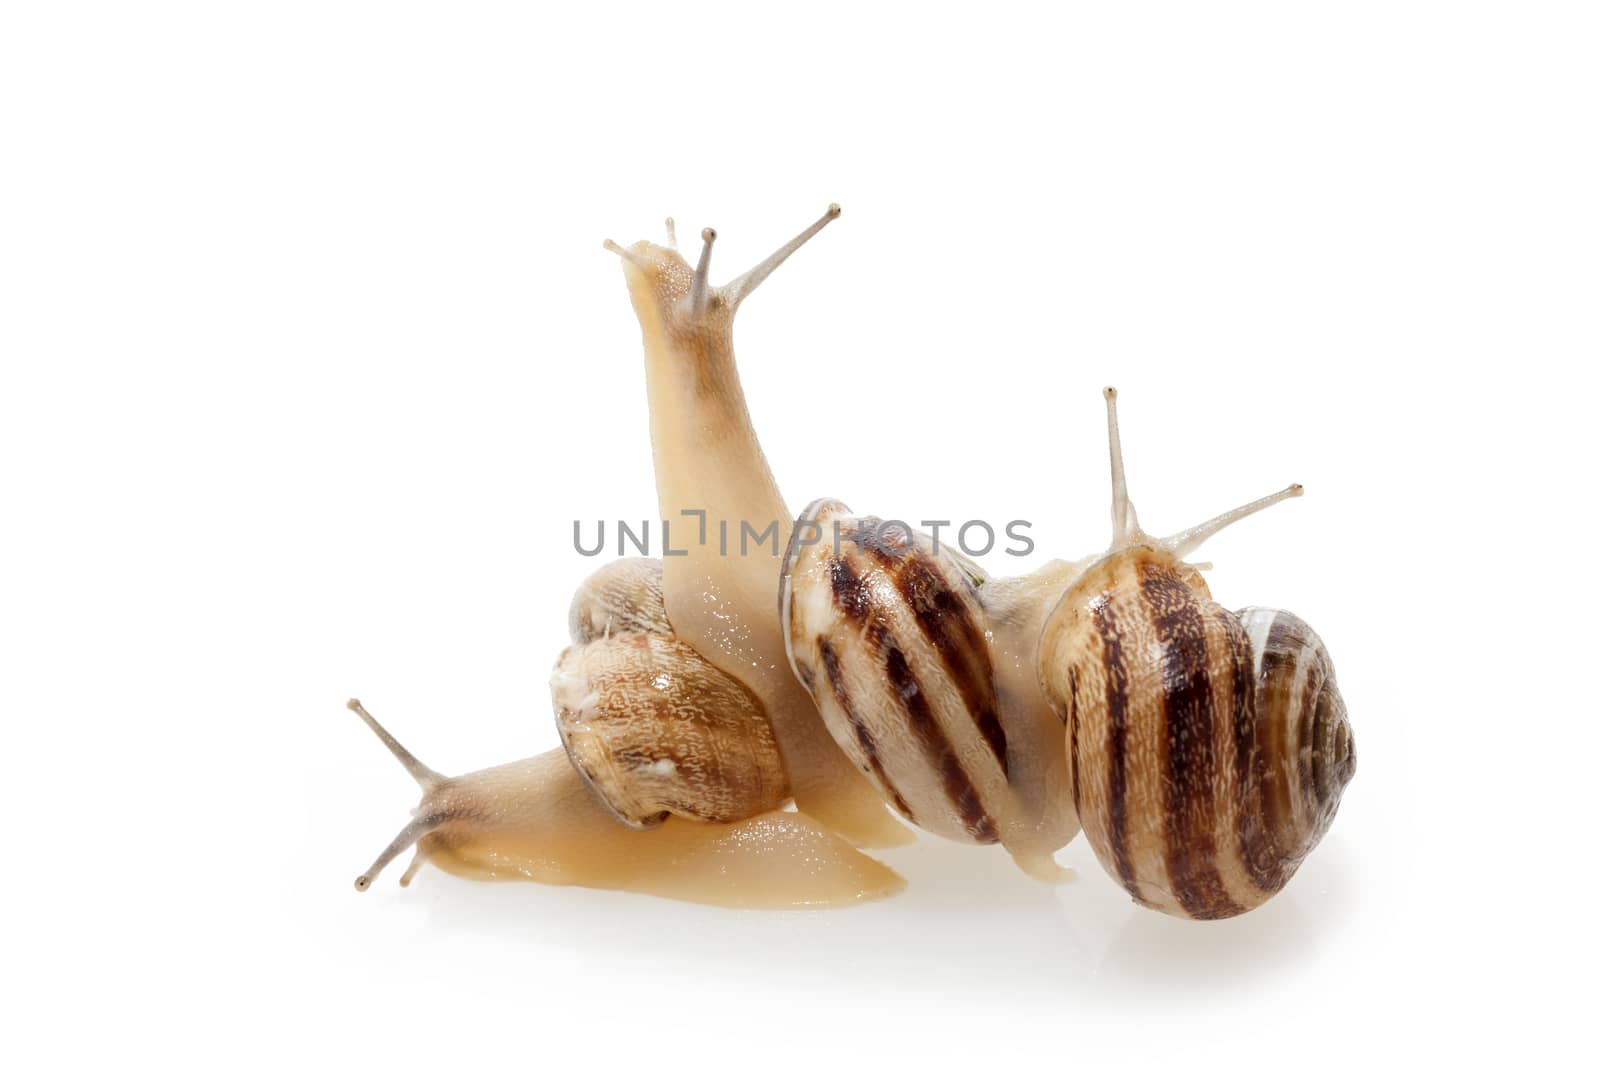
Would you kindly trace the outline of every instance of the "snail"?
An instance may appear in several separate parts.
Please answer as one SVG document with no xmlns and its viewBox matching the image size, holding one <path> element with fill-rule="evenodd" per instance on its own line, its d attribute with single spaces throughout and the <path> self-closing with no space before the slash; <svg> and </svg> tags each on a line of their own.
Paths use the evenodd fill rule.
<svg viewBox="0 0 1600 1067">
<path fill-rule="evenodd" d="M 1039 679 L 1066 726 L 1074 808 L 1099 861 L 1139 903 L 1169 914 L 1200 919 L 1226 918 L 1256 907 L 1281 889 L 1330 826 L 1357 764 L 1353 739 L 1326 646 L 1303 621 L 1289 612 L 1254 607 L 1233 613 L 1213 602 L 1203 578 L 1184 558 L 1220 529 L 1302 491 L 1297 484 L 1170 537 L 1153 539 L 1142 531 L 1127 493 L 1113 388 L 1106 391 L 1113 497 L 1113 538 L 1109 550 L 1086 568 L 1052 609 L 1039 638 Z"/>
<path fill-rule="evenodd" d="M 798 807 L 862 848 L 909 843 L 912 835 L 888 813 L 877 793 L 834 743 L 789 666 L 774 605 L 781 564 L 780 552 L 793 522 L 754 432 L 733 357 L 732 324 L 739 306 L 781 263 L 841 214 L 833 203 L 818 220 L 753 268 L 721 288 L 709 284 L 709 268 L 716 231 L 705 228 L 697 264 L 692 269 L 678 251 L 674 224 L 668 219 L 666 247 L 642 240 L 626 248 L 607 240 L 605 247 L 619 255 L 643 338 L 658 500 L 666 538 L 680 545 L 664 558 L 663 589 L 666 613 L 679 637 L 754 693 L 768 715 Z M 671 538 L 692 515 L 698 536 Z"/>
<path fill-rule="evenodd" d="M 393 858 L 414 845 L 417 853 L 400 880 L 405 886 L 426 861 L 462 877 L 493 880 L 511 878 L 637 891 L 696 902 L 745 907 L 804 907 L 856 903 L 897 892 L 904 880 L 804 814 L 780 810 L 789 789 L 770 729 L 754 697 L 671 633 L 665 622 L 658 561 L 619 560 L 595 573 L 575 594 L 569 618 L 573 645 L 561 654 L 550 683 L 563 749 L 456 777 L 441 776 L 418 761 L 354 699 L 348 703 L 423 788 L 414 817 L 354 884 L 364 891 Z"/>
</svg>

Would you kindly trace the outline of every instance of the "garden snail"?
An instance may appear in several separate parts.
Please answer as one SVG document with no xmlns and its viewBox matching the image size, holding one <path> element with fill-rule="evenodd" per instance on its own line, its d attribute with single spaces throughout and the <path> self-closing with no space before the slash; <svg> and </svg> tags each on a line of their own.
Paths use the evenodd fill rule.
<svg viewBox="0 0 1600 1067">
<path fill-rule="evenodd" d="M 890 816 L 873 789 L 833 742 L 788 665 L 781 628 L 773 611 L 780 569 L 779 551 L 793 523 L 754 432 L 734 362 L 731 329 L 738 307 L 782 262 L 840 214 L 835 203 L 814 223 L 758 265 L 721 288 L 709 285 L 709 266 L 716 232 L 705 228 L 697 265 L 692 270 L 676 249 L 675 229 L 668 220 L 668 247 L 640 241 L 625 249 L 607 240 L 606 247 L 620 256 L 643 337 L 658 503 L 668 531 L 673 520 L 696 515 L 700 537 L 684 539 L 680 551 L 664 558 L 663 587 L 666 613 L 678 635 L 710 661 L 749 688 L 765 708 L 790 779 L 796 805 L 859 846 L 880 847 L 909 842 L 912 836 Z M 722 530 L 742 537 L 748 528 L 758 539 L 754 552 L 723 552 Z"/>
<path fill-rule="evenodd" d="M 457 874 L 626 888 L 704 902 L 764 906 L 847 903 L 884 896 L 902 885 L 897 875 L 853 847 L 888 847 L 912 836 L 890 813 L 954 840 L 1003 844 L 1023 870 L 1043 879 L 1061 876 L 1051 856 L 1083 827 L 1100 861 L 1139 902 L 1179 916 L 1210 918 L 1240 913 L 1273 895 L 1327 828 L 1355 764 L 1348 726 L 1322 642 L 1289 612 L 1220 610 L 1183 554 L 1223 526 L 1299 490 L 1296 486 L 1168 540 L 1149 539 L 1138 528 L 1124 488 L 1113 392 L 1107 390 L 1116 531 L 1111 550 L 1090 562 L 1055 561 L 1022 578 L 991 578 L 961 553 L 820 499 L 792 522 L 758 443 L 734 365 L 730 325 L 740 303 L 785 259 L 840 213 L 837 206 L 762 263 L 723 288 L 709 285 L 710 229 L 694 269 L 678 253 L 670 219 L 667 244 L 605 245 L 620 256 L 643 335 L 659 506 L 665 522 L 694 516 L 700 532 L 659 562 L 623 559 L 600 570 L 577 591 L 568 616 L 573 645 L 559 658 L 550 684 L 564 751 L 449 780 L 425 769 L 352 702 L 425 789 L 417 815 L 357 886 L 412 843 L 418 852 L 402 883 L 427 859 Z"/>
<path fill-rule="evenodd" d="M 1149 538 L 1140 528 L 1126 489 L 1113 389 L 1106 389 L 1113 492 L 1113 539 L 1110 549 L 1080 575 L 1051 612 L 1039 640 L 1040 679 L 1067 726 L 1074 806 L 1099 861 L 1140 903 L 1171 914 L 1204 919 L 1228 917 L 1255 907 L 1278 891 L 1326 831 L 1356 766 L 1352 736 L 1325 647 L 1305 623 L 1288 612 L 1257 608 L 1232 613 L 1212 602 L 1205 581 L 1182 559 L 1217 531 L 1302 490 L 1297 484 L 1166 539 Z"/>
<path fill-rule="evenodd" d="M 904 884 L 899 876 L 803 814 L 778 810 L 789 790 L 771 733 L 751 695 L 664 628 L 658 565 L 655 561 L 621 560 L 601 569 L 578 589 L 570 615 L 573 645 L 561 655 L 550 684 L 565 749 L 449 779 L 423 766 L 354 699 L 349 703 L 414 777 L 424 792 L 414 817 L 355 884 L 363 891 L 389 862 L 413 844 L 417 851 L 401 885 L 426 861 L 465 878 L 521 878 L 551 883 L 625 889 L 692 901 L 743 907 L 799 907 L 852 903 L 894 893 Z"/>
</svg>

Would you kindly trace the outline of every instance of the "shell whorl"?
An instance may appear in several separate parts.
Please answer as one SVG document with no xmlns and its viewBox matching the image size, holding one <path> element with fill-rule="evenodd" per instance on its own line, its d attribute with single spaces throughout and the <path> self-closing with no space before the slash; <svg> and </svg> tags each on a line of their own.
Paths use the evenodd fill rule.
<svg viewBox="0 0 1600 1067">
<path fill-rule="evenodd" d="M 1040 680 L 1067 725 L 1069 757 L 1074 773 L 1074 798 L 1084 830 L 1102 864 L 1140 903 L 1172 914 L 1204 919 L 1229 917 L 1257 906 L 1281 889 L 1328 827 L 1354 768 L 1354 747 L 1325 647 L 1308 626 L 1290 613 L 1258 608 L 1235 614 L 1214 603 L 1198 573 L 1159 547 L 1144 545 L 1113 553 L 1086 571 L 1053 612 L 1040 639 Z"/>
<path fill-rule="evenodd" d="M 1260 740 L 1263 754 L 1280 771 L 1264 801 L 1272 816 L 1266 820 L 1281 853 L 1298 862 L 1324 835 L 1337 812 L 1342 791 L 1354 775 L 1357 763 L 1354 741 L 1330 657 L 1322 641 L 1303 620 L 1286 610 L 1252 607 L 1236 613 L 1251 641 L 1258 708 L 1273 710 L 1261 718 L 1271 723 L 1272 734 Z"/>
<path fill-rule="evenodd" d="M 651 827 L 671 815 L 708 822 L 732 822 L 781 807 L 790 790 L 774 735 L 759 699 L 737 680 L 718 669 L 670 631 L 662 599 L 661 564 L 655 560 L 624 560 L 603 567 L 576 592 L 568 619 L 574 642 L 557 660 L 550 682 L 558 732 L 574 768 L 618 821 L 635 828 Z"/>
<path fill-rule="evenodd" d="M 998 712 L 994 669 L 985 637 L 973 573 L 950 549 L 934 550 L 930 540 L 897 524 L 883 524 L 875 517 L 852 516 L 838 501 L 818 500 L 803 513 L 785 558 L 780 589 L 780 612 L 791 665 L 816 702 L 832 737 L 903 817 L 940 836 L 983 843 L 998 841 L 1007 788 L 1007 739 Z M 816 543 L 802 544 L 802 530 L 822 530 Z"/>
<path fill-rule="evenodd" d="M 569 634 L 573 643 L 582 644 L 617 633 L 636 633 L 651 632 L 671 635 L 673 631 L 666 614 L 663 590 L 663 564 L 658 558 L 630 558 L 617 560 L 602 566 L 582 583 L 571 601 L 568 617 Z"/>
</svg>

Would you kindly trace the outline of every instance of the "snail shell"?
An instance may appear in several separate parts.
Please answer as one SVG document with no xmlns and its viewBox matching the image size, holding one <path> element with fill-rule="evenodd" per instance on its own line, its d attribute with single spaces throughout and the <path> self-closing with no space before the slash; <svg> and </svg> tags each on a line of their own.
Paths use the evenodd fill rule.
<svg viewBox="0 0 1600 1067">
<path fill-rule="evenodd" d="M 550 682 L 558 732 L 574 767 L 618 820 L 636 829 L 654 826 L 670 814 L 699 821 L 730 822 L 781 807 L 790 790 L 776 742 L 759 700 L 738 681 L 715 667 L 664 627 L 659 560 L 623 560 L 601 569 L 577 591 L 569 616 L 574 642 L 557 661 Z"/>
<path fill-rule="evenodd" d="M 817 500 L 803 513 L 785 559 L 780 588 L 780 610 L 791 667 L 813 697 L 832 737 L 902 816 L 939 836 L 980 843 L 997 842 L 1007 799 L 1007 736 L 998 713 L 994 666 L 986 643 L 977 589 L 983 573 L 948 549 L 934 550 L 929 539 L 898 524 L 882 524 L 874 517 L 851 516 L 838 500 Z M 816 543 L 803 543 L 802 533 L 823 530 Z"/>
<path fill-rule="evenodd" d="M 1324 645 L 1303 621 L 1289 613 L 1259 608 L 1236 614 L 1211 601 L 1200 575 L 1157 548 L 1141 547 L 1109 557 L 1080 579 L 1051 616 L 1040 642 L 1046 690 L 1066 717 L 1076 810 L 1097 857 L 1137 901 L 1162 911 L 1202 919 L 1223 918 L 1254 908 L 1281 889 L 1330 824 L 1356 764 L 1350 730 Z"/>
</svg>

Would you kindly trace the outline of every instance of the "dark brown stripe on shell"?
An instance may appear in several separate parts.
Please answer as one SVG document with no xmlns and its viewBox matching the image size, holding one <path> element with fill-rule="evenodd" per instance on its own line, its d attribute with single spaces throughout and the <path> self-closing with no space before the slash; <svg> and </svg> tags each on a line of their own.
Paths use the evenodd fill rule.
<svg viewBox="0 0 1600 1067">
<path fill-rule="evenodd" d="M 929 558 L 919 552 L 908 554 L 895 578 L 896 585 L 926 638 L 941 657 L 946 677 L 954 684 L 977 729 L 1009 780 L 1007 741 L 997 711 L 997 704 L 992 665 L 986 640 L 964 602 Z"/>
<path fill-rule="evenodd" d="M 1106 693 L 1108 720 L 1107 762 L 1108 846 L 1111 850 L 1116 876 L 1136 901 L 1143 902 L 1144 898 L 1136 882 L 1127 840 L 1127 724 L 1129 697 L 1129 679 L 1123 659 L 1118 618 L 1111 599 L 1107 598 L 1092 614 L 1102 643 L 1106 677 Z"/>
<path fill-rule="evenodd" d="M 945 794 L 958 814 L 968 835 L 980 843 L 992 843 L 998 840 L 998 832 L 993 820 L 985 810 L 978 792 L 934 715 L 921 685 L 893 636 L 882 623 L 874 622 L 869 629 L 869 640 L 883 651 L 886 676 L 930 766 L 939 770 Z"/>
<path fill-rule="evenodd" d="M 828 560 L 828 570 L 834 603 L 845 616 L 859 624 L 867 617 L 869 606 L 868 590 L 848 558 L 836 554 Z"/>
<path fill-rule="evenodd" d="M 879 784 L 893 806 L 905 817 L 914 822 L 915 818 L 903 796 L 890 779 L 878 753 L 877 742 L 855 710 L 853 700 L 844 681 L 841 667 L 836 653 L 825 637 L 817 639 L 818 653 L 835 699 L 846 719 L 868 764 L 867 771 Z"/>
<path fill-rule="evenodd" d="M 1166 773 L 1163 778 L 1166 836 L 1166 866 L 1173 893 L 1186 912 L 1198 919 L 1223 918 L 1243 909 L 1228 896 L 1217 863 L 1215 782 L 1217 777 L 1216 737 L 1218 706 L 1211 680 L 1205 621 L 1194 595 L 1174 571 L 1164 566 L 1140 567 L 1139 587 L 1151 611 L 1163 657 L 1162 693 L 1165 711 Z"/>
</svg>

